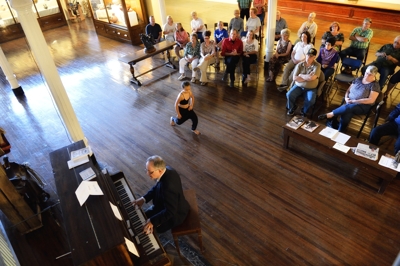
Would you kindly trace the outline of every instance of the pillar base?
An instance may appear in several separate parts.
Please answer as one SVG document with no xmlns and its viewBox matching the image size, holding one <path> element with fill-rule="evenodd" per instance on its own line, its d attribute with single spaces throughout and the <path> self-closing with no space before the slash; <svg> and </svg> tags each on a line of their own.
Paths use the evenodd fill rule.
<svg viewBox="0 0 400 266">
<path fill-rule="evenodd" d="M 24 94 L 24 92 L 21 86 L 17 87 L 19 88 L 15 88 L 12 90 L 14 94 L 16 97 L 21 96 L 25 95 Z"/>
</svg>

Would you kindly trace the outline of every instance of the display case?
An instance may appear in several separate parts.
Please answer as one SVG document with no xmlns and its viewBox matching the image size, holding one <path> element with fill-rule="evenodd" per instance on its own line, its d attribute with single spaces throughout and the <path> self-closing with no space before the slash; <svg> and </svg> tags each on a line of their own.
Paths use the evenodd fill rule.
<svg viewBox="0 0 400 266">
<path fill-rule="evenodd" d="M 128 42 L 134 45 L 142 44 L 138 35 L 145 32 L 145 28 L 148 23 L 148 20 L 144 4 L 142 0 L 91 0 L 90 4 L 91 8 L 92 16 L 97 34 L 121 41 Z"/>
<path fill-rule="evenodd" d="M 33 12 L 36 13 L 38 20 L 40 26 L 42 30 L 45 30 L 66 25 L 66 21 L 59 0 L 34 0 L 32 7 Z M 0 0 L 0 42 L 4 42 L 25 36 L 24 35 L 22 28 L 18 20 L 18 16 L 16 11 L 12 9 L 10 3 L 6 0 Z"/>
</svg>

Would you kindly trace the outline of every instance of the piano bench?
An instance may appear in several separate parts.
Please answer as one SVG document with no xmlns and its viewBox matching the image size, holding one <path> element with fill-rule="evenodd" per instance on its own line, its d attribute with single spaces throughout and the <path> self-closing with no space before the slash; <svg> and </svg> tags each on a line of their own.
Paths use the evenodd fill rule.
<svg viewBox="0 0 400 266">
<path fill-rule="evenodd" d="M 192 189 L 184 191 L 184 195 L 190 206 L 190 210 L 186 218 L 182 224 L 176 227 L 171 230 L 177 251 L 180 257 L 181 256 L 179 246 L 178 240 L 178 236 L 180 236 L 197 233 L 199 242 L 200 251 L 203 252 L 202 239 L 201 229 L 198 211 L 198 209 L 195 191 Z"/>
</svg>

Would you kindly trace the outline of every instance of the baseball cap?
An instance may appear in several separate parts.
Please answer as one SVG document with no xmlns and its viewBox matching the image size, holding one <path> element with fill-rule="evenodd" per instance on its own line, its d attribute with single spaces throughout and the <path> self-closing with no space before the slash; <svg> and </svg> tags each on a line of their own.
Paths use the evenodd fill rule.
<svg viewBox="0 0 400 266">
<path fill-rule="evenodd" d="M 317 54 L 317 50 L 313 48 L 310 48 L 307 53 L 309 55 L 311 55 L 316 56 Z"/>
</svg>

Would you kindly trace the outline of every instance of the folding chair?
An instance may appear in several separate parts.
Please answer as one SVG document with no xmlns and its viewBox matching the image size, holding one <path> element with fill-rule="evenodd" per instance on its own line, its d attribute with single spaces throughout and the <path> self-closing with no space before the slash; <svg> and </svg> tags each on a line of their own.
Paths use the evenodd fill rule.
<svg viewBox="0 0 400 266">
<path fill-rule="evenodd" d="M 327 92 L 327 96 L 325 97 L 328 97 L 335 85 L 336 83 L 336 89 L 334 94 L 331 99 L 331 102 L 339 89 L 339 82 L 348 84 L 350 85 L 352 81 L 358 77 L 358 75 L 360 68 L 362 64 L 362 62 L 363 61 L 352 58 L 345 58 L 342 62 L 342 64 L 340 68 L 341 73 L 337 73 L 333 79 L 333 81 L 330 86 Z M 350 68 L 352 72 L 351 74 L 342 73 L 343 71 L 346 67 Z M 353 75 L 354 70 L 355 71 L 355 75 Z"/>
</svg>

